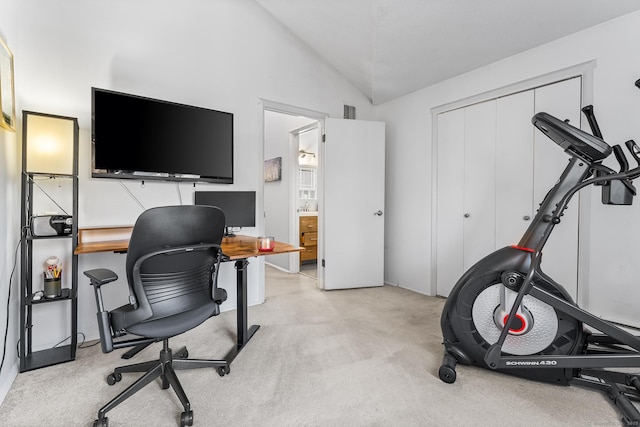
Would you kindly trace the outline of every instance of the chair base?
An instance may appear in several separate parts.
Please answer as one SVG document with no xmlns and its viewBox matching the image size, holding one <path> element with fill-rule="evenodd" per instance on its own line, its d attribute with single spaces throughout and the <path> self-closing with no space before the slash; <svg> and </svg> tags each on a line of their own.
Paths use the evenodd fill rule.
<svg viewBox="0 0 640 427">
<path fill-rule="evenodd" d="M 180 427 L 193 425 L 193 412 L 190 407 L 190 403 L 176 374 L 175 370 L 195 369 L 212 367 L 217 368 L 218 375 L 223 376 L 230 372 L 229 363 L 225 360 L 188 359 L 188 352 L 185 346 L 173 353 L 166 338 L 163 342 L 163 348 L 160 352 L 159 359 L 120 367 L 116 368 L 107 378 L 108 385 L 113 385 L 122 379 L 122 373 L 145 372 L 142 376 L 98 411 L 98 417 L 94 422 L 94 426 L 104 427 L 108 426 L 108 419 L 105 414 L 118 405 L 156 379 L 160 378 L 162 389 L 172 387 L 183 406 L 184 411 L 181 415 Z"/>
</svg>

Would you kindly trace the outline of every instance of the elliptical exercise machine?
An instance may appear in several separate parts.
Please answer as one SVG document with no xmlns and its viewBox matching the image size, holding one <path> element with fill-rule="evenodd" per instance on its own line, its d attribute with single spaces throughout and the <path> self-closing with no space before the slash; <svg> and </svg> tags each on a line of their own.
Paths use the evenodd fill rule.
<svg viewBox="0 0 640 427">
<path fill-rule="evenodd" d="M 482 259 L 465 272 L 453 288 L 443 308 L 441 323 L 445 349 L 443 362 L 439 370 L 439 378 L 446 383 L 456 382 L 456 363 L 477 366 L 536 380 L 563 385 L 579 385 L 602 391 L 613 401 L 622 414 L 624 423 L 636 425 L 640 424 L 640 413 L 631 400 L 640 401 L 640 375 L 611 371 L 603 368 L 640 367 L 640 337 L 632 335 L 621 328 L 578 307 L 564 288 L 541 270 L 542 250 L 571 199 L 579 190 L 590 185 L 602 185 L 602 203 L 614 205 L 630 205 L 636 193 L 632 181 L 640 175 L 640 147 L 632 140 L 624 143 L 639 166 L 630 169 L 622 148 L 618 145 L 611 147 L 603 140 L 592 107 L 582 108 L 592 130 L 593 136 L 546 113 L 538 113 L 532 119 L 532 124 L 561 147 L 571 158 L 557 183 L 546 195 L 533 220 L 518 244 L 500 249 Z M 620 166 L 619 173 L 601 164 L 613 152 Z M 640 89 L 640 79 L 635 84 Z"/>
</svg>

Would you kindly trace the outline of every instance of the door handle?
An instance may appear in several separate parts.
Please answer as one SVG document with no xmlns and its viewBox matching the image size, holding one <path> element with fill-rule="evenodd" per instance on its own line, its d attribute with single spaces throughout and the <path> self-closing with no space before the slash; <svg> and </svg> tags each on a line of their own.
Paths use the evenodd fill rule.
<svg viewBox="0 0 640 427">
<path fill-rule="evenodd" d="M 384 213 L 380 210 L 377 211 L 373 214 L 377 216 L 382 216 L 383 214 Z"/>
<path fill-rule="evenodd" d="M 523 220 L 528 221 L 531 219 L 529 215 L 525 215 L 523 218 Z"/>
</svg>

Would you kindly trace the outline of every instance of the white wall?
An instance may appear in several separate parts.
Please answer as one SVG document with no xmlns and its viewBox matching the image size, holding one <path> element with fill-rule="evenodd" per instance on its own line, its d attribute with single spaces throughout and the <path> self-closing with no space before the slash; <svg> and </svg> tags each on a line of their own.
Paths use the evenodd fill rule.
<svg viewBox="0 0 640 427">
<path fill-rule="evenodd" d="M 0 350 L 0 356 L 4 361 L 0 375 L 0 403 L 3 399 L 18 371 L 17 356 L 14 348 L 20 334 L 17 327 L 19 316 L 19 259 L 16 259 L 15 251 L 20 239 L 20 217 L 18 208 L 20 197 L 20 153 L 18 133 L 0 128 L 0 202 L 0 255 L 0 314 L 0 340 L 6 341 L 6 351 Z M 15 56 L 19 53 L 16 44 L 16 36 L 18 27 L 15 19 L 17 10 L 15 1 L 0 0 L 0 34 Z M 7 312 L 9 326 L 6 337 L 5 330 L 7 324 Z M 16 273 L 12 276 L 13 266 L 17 264 Z M 10 302 L 8 303 L 10 282 L 11 286 Z"/>
<path fill-rule="evenodd" d="M 640 76 L 640 60 L 637 43 L 640 38 L 640 13 L 636 12 L 448 80 L 379 106 L 376 117 L 387 122 L 386 242 L 385 281 L 426 294 L 432 294 L 434 288 L 431 282 L 432 164 L 432 108 L 478 95 L 596 59 L 593 83 L 593 99 L 600 126 L 610 144 L 621 143 L 632 137 L 640 138 L 640 92 L 632 85 Z M 638 207 L 606 207 L 599 204 L 600 193 L 595 191 L 591 201 L 590 224 L 587 230 L 581 230 L 581 236 L 590 236 L 589 252 L 584 260 L 587 264 L 587 275 L 581 277 L 580 286 L 583 293 L 579 298 L 581 302 L 593 301 L 593 283 L 600 283 L 609 273 L 618 279 L 638 255 L 629 248 L 617 248 L 621 242 L 630 247 L 629 236 L 640 236 L 640 229 L 637 225 Z M 611 300 L 605 294 L 613 289 L 601 285 L 596 297 Z M 618 303 L 628 306 L 632 303 L 621 291 Z M 625 224 L 625 228 L 611 226 L 612 217 L 615 224 Z M 627 273 L 624 277 L 633 277 Z"/>
<path fill-rule="evenodd" d="M 16 98 L 21 109 L 78 117 L 80 126 L 80 190 L 78 222 L 80 226 L 132 225 L 142 209 L 117 180 L 91 179 L 89 166 L 91 91 L 92 86 L 232 112 L 235 116 L 235 181 L 233 185 L 198 184 L 197 189 L 234 189 L 258 191 L 259 212 L 262 208 L 263 116 L 260 100 L 264 99 L 341 116 L 343 103 L 355 105 L 364 117 L 372 117 L 373 109 L 368 99 L 335 70 L 291 35 L 253 0 L 193 0 L 188 3 L 171 1 L 115 0 L 107 2 L 28 0 L 1 0 L 0 32 L 7 37 L 16 57 Z M 19 165 L 15 148 L 19 142 L 16 136 L 0 131 L 3 167 L 0 173 L 0 185 L 7 193 L 7 202 L 2 211 L 2 223 L 6 224 L 0 261 L 8 266 L 13 262 L 13 250 L 18 239 L 19 213 Z M 107 253 L 81 256 L 79 262 L 79 329 L 89 339 L 97 337 L 94 296 L 81 271 L 97 267 L 111 268 L 124 278 L 124 256 Z M 188 184 L 158 183 L 123 182 L 146 208 L 167 204 L 192 203 L 194 187 Z M 249 302 L 254 305 L 264 300 L 263 262 L 252 259 L 249 270 Z M 230 263 L 226 266 L 220 282 L 230 293 L 223 310 L 235 309 L 235 273 Z M 34 348 L 46 347 L 64 338 L 63 332 L 39 322 L 46 338 L 34 343 Z M 104 290 L 107 305 L 123 304 L 124 282 Z M 15 362 L 17 320 L 12 318 L 9 346 L 9 365 Z M 0 297 L 6 295 L 7 268 L 1 272 Z M 248 233 L 260 234 L 264 223 L 259 215 L 257 228 Z M 14 282 L 14 296 L 19 290 Z"/>
</svg>

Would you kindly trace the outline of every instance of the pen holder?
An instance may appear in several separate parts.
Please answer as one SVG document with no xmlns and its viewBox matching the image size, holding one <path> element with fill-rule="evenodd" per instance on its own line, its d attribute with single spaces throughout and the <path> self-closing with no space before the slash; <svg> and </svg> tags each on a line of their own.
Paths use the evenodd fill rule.
<svg viewBox="0 0 640 427">
<path fill-rule="evenodd" d="M 44 298 L 55 298 L 61 296 L 61 274 L 59 277 L 51 278 L 44 277 Z"/>
<path fill-rule="evenodd" d="M 275 246 L 275 239 L 272 237 L 268 236 L 264 236 L 262 237 L 258 237 L 258 247 L 259 251 L 264 252 L 272 252 Z"/>
</svg>

